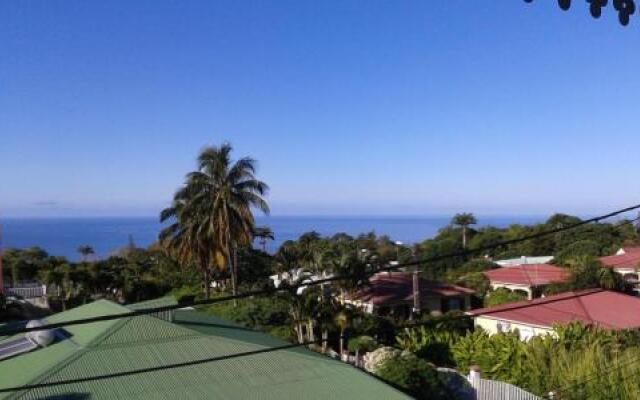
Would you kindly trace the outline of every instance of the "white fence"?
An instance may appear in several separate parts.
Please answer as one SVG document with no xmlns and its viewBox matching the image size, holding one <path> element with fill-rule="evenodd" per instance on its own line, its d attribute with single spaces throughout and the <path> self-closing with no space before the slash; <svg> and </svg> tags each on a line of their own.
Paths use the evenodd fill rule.
<svg viewBox="0 0 640 400">
<path fill-rule="evenodd" d="M 7 295 L 12 295 L 28 299 L 43 297 L 46 297 L 47 293 L 47 286 L 42 284 L 36 283 L 29 283 L 27 284 L 21 284 L 15 287 L 11 286 L 4 286 L 4 293 Z"/>
<path fill-rule="evenodd" d="M 469 380 L 472 386 L 475 390 L 475 400 L 542 400 L 541 398 L 518 387 L 508 383 L 484 379 L 477 377 L 475 377 Z"/>
</svg>

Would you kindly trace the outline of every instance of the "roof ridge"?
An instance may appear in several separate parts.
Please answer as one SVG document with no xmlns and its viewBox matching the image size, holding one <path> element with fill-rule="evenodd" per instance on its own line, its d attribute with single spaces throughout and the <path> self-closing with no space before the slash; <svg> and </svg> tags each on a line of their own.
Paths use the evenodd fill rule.
<svg viewBox="0 0 640 400">
<path fill-rule="evenodd" d="M 546 297 L 529 300 L 525 300 L 502 304 L 496 306 L 486 307 L 470 311 L 469 315 L 475 315 L 480 312 L 483 314 L 489 314 L 497 312 L 508 311 L 512 308 L 518 309 L 533 306 L 550 304 L 559 301 L 565 300 L 571 296 L 578 297 L 604 291 L 606 290 L 598 288 L 594 288 L 590 289 L 586 289 L 574 291 L 575 290 L 560 293 Z"/>
<path fill-rule="evenodd" d="M 182 331 L 186 334 L 181 337 L 192 337 L 205 336 L 200 332 L 162 319 L 151 315 L 138 315 L 140 316 L 122 318 L 115 323 L 112 330 L 110 329 L 98 337 L 87 346 L 89 348 L 94 348 L 105 343 L 109 339 L 121 331 L 126 327 L 131 324 L 137 323 L 142 320 L 145 321 L 151 321 L 154 323 L 169 327 L 176 330 Z M 106 344 L 107 346 L 111 346 L 113 344 Z M 128 343 L 134 343 L 133 341 Z"/>
</svg>

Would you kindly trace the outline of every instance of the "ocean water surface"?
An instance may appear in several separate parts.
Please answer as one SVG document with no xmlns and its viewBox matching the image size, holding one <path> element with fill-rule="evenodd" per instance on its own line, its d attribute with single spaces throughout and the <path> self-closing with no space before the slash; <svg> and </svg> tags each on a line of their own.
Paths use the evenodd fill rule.
<svg viewBox="0 0 640 400">
<path fill-rule="evenodd" d="M 131 235 L 137 246 L 146 246 L 155 241 L 162 226 L 156 217 L 98 217 L 94 218 L 6 218 L 1 221 L 3 248 L 39 246 L 51 254 L 63 256 L 73 260 L 80 259 L 76 249 L 81 245 L 89 245 L 94 248 L 98 257 L 104 257 L 127 244 Z M 258 224 L 270 226 L 275 235 L 275 240 L 268 243 L 268 251 L 275 251 L 282 242 L 291 239 L 295 239 L 305 232 L 314 230 L 323 235 L 332 235 L 339 232 L 355 235 L 372 231 L 390 236 L 394 240 L 398 240 L 408 244 L 418 242 L 434 236 L 438 230 L 449 223 L 451 216 L 420 217 L 342 217 L 282 216 L 258 217 Z M 527 216 L 478 216 L 479 226 L 488 225 L 503 227 L 513 223 L 527 224 L 543 221 L 545 217 Z"/>
</svg>

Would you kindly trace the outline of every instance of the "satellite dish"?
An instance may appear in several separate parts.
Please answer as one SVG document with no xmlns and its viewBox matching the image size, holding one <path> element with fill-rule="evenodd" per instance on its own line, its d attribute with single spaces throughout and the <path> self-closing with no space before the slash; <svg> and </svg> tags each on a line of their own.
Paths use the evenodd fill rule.
<svg viewBox="0 0 640 400">
<path fill-rule="evenodd" d="M 40 347 L 45 347 L 52 343 L 55 338 L 55 334 L 54 330 L 50 329 L 46 329 L 44 330 L 38 330 L 27 332 L 25 336 Z M 47 325 L 41 320 L 32 320 L 27 323 L 26 328 L 35 328 Z"/>
</svg>

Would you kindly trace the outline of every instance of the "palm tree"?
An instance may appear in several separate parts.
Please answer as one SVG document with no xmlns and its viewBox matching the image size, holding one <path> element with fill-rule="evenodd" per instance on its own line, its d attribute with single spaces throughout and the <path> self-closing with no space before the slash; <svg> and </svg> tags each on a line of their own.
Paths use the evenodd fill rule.
<svg viewBox="0 0 640 400">
<path fill-rule="evenodd" d="M 274 234 L 270 227 L 266 226 L 261 226 L 263 227 L 256 227 L 254 230 L 253 234 L 254 238 L 260 238 L 259 242 L 262 247 L 263 252 L 266 252 L 266 246 L 267 240 L 274 240 L 275 238 Z"/>
<path fill-rule="evenodd" d="M 78 253 L 80 253 L 82 257 L 82 260 L 86 262 L 90 258 L 88 257 L 95 254 L 95 252 L 91 245 L 82 245 L 77 248 Z"/>
<path fill-rule="evenodd" d="M 334 318 L 335 325 L 339 328 L 340 332 L 339 347 L 339 351 L 341 358 L 344 351 L 344 347 L 345 331 L 349 326 L 351 318 L 351 310 L 345 306 L 341 311 L 336 314 Z"/>
<path fill-rule="evenodd" d="M 467 245 L 467 230 L 468 226 L 477 224 L 477 220 L 472 213 L 459 213 L 454 216 L 452 220 L 452 224 L 458 226 L 462 227 L 462 232 L 463 248 L 466 249 Z"/>
<path fill-rule="evenodd" d="M 348 254 L 343 254 L 333 260 L 332 261 L 332 272 L 337 276 L 341 276 L 347 278 L 339 280 L 334 283 L 334 286 L 340 290 L 340 297 L 343 298 L 348 295 L 352 294 L 360 288 L 368 283 L 367 267 L 365 262 L 359 259 L 355 256 L 347 253 Z"/>
<path fill-rule="evenodd" d="M 207 147 L 199 154 L 197 170 L 187 174 L 185 183 L 181 189 L 176 192 L 172 206 L 161 212 L 161 221 L 173 219 L 174 223 L 161 232 L 161 239 L 168 240 L 170 247 L 177 250 L 183 260 L 190 259 L 197 261 L 205 279 L 205 295 L 208 296 L 210 269 L 213 265 L 221 270 L 228 269 L 232 279 L 233 294 L 237 294 L 237 267 L 236 252 L 238 247 L 250 245 L 255 231 L 255 221 L 252 209 L 257 209 L 268 215 L 270 209 L 263 197 L 268 190 L 268 186 L 255 177 L 256 161 L 246 157 L 233 162 L 230 156 L 232 149 L 231 144 L 225 143 L 219 147 L 213 146 Z"/>
</svg>

